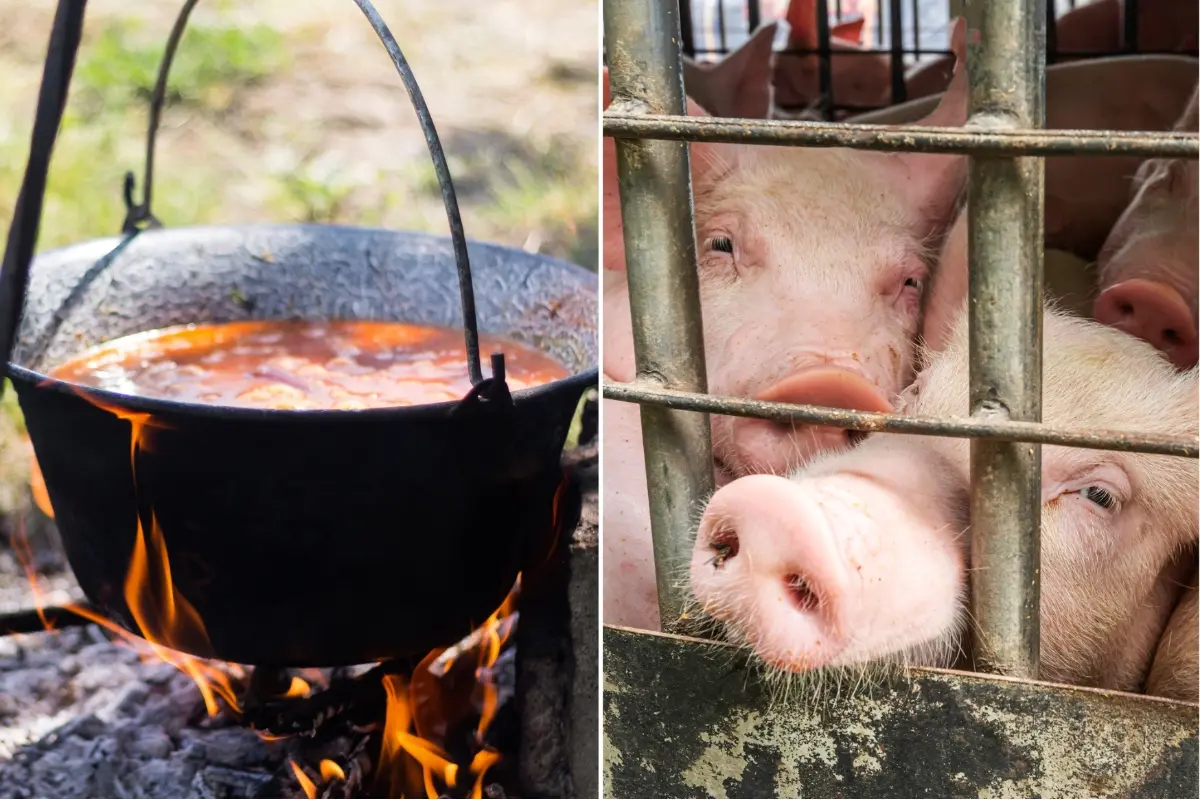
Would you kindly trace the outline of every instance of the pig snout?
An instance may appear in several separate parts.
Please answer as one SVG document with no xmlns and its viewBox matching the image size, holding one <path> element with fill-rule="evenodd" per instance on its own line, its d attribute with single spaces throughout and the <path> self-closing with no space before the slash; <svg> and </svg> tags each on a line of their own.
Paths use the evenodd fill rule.
<svg viewBox="0 0 1200 800">
<path fill-rule="evenodd" d="M 847 474 L 797 481 L 763 474 L 741 478 L 715 493 L 699 526 L 691 563 L 691 589 L 707 614 L 723 623 L 771 666 L 795 672 L 874 659 L 945 638 L 954 628 L 961 604 L 964 576 L 963 556 L 952 535 L 918 522 L 899 496 L 868 478 Z"/>
<path fill-rule="evenodd" d="M 733 446 L 746 472 L 782 473 L 802 463 L 816 453 L 853 444 L 861 435 L 853 431 L 786 421 L 780 422 L 743 418 L 733 421 Z M 871 412 L 891 412 L 892 406 L 877 388 L 863 377 L 846 369 L 831 367 L 805 369 L 782 380 L 756 395 L 755 399 L 760 401 L 802 404 Z"/>
<path fill-rule="evenodd" d="M 1115 327 L 1148 342 L 1164 353 L 1175 366 L 1181 369 L 1189 369 L 1198 363 L 1197 323 L 1184 299 L 1175 289 L 1156 281 L 1133 279 L 1116 284 L 1104 290 L 1096 300 L 1093 316 L 1098 322 Z"/>
</svg>

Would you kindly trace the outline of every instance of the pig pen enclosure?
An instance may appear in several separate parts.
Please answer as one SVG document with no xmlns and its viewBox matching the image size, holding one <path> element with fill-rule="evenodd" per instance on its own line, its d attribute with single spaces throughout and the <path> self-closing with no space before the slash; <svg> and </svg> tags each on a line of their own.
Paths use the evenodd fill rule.
<svg viewBox="0 0 1200 800">
<path fill-rule="evenodd" d="M 1044 97 L 1048 11 L 1045 0 L 966 2 L 966 16 L 979 36 L 968 44 L 970 99 L 968 123 L 964 128 L 896 128 L 883 125 L 685 117 L 680 53 L 698 54 L 693 3 L 649 0 L 606 0 L 603 26 L 615 106 L 604 113 L 604 134 L 615 138 L 637 374 L 634 383 L 603 382 L 604 399 L 640 404 L 662 634 L 604 626 L 603 782 L 607 797 L 790 797 L 1044 796 L 1191 797 L 1197 793 L 1197 706 L 1191 703 L 1038 681 L 1041 444 L 1196 457 L 1195 438 L 1054 428 L 1041 423 L 1043 158 L 1082 153 L 1197 159 L 1197 134 L 1044 130 Z M 711 396 L 707 384 L 697 273 L 688 148 L 679 143 L 705 141 L 970 155 L 970 419 L 928 419 Z M 690 561 L 697 508 L 713 491 L 713 473 L 694 467 L 713 461 L 708 413 L 865 431 L 970 438 L 973 569 L 970 574 L 974 661 L 981 673 L 908 667 L 870 687 L 821 698 L 818 704 L 772 702 L 770 688 L 756 681 L 747 657 L 725 645 L 693 638 L 681 615 L 687 601 L 669 565 Z M 835 3 L 817 2 L 823 90 L 828 88 L 828 21 Z M 893 55 L 900 62 L 900 31 L 892 29 Z M 750 3 L 750 31 L 759 21 L 757 3 Z"/>
</svg>

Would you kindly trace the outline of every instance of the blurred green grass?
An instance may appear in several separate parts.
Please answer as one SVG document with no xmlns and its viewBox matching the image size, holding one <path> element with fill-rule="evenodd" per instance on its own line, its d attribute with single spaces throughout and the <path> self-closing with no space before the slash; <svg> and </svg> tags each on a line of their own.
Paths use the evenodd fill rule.
<svg viewBox="0 0 1200 800">
<path fill-rule="evenodd" d="M 257 150 L 262 120 L 247 117 L 237 99 L 247 88 L 288 76 L 294 66 L 286 37 L 266 25 L 244 26 L 193 21 L 185 31 L 170 74 L 164 124 L 174 121 L 207 155 L 199 158 L 170 158 L 161 143 L 154 190 L 154 213 L 168 225 L 279 220 L 371 225 L 446 233 L 446 223 L 431 165 L 422 158 L 406 169 L 337 171 L 322 162 L 319 151 L 283 168 L 270 168 L 262 161 L 224 151 L 215 130 L 251 131 L 253 141 L 238 141 L 241 150 Z M 140 181 L 143 165 L 148 103 L 165 39 L 130 17 L 109 20 L 83 43 L 49 176 L 39 250 L 117 233 L 124 214 L 121 189 L 125 173 L 132 168 Z M 453 131 L 442 131 L 469 236 L 562 257 L 595 271 L 598 265 L 596 176 L 586 152 L 595 142 L 522 143 L 517 152 L 501 132 L 495 148 L 453 145 Z M 0 219 L 10 220 L 24 170 L 33 105 L 18 112 L 0 96 Z M 296 143 L 312 131 L 296 132 Z M 204 131 L 192 134 L 198 121 Z"/>
</svg>

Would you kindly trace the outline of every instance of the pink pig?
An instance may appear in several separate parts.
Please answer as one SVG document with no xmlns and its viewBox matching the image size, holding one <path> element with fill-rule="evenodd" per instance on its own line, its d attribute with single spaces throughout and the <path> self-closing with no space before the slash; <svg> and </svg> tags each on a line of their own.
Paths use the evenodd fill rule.
<svg viewBox="0 0 1200 800">
<path fill-rule="evenodd" d="M 878 411 L 890 410 L 890 401 L 912 378 L 924 291 L 932 259 L 931 246 L 949 225 L 966 178 L 963 157 L 822 149 L 696 144 L 691 146 L 702 309 L 710 391 L 716 394 Z M 610 623 L 655 628 L 657 615 L 638 408 L 606 400 L 603 425 L 606 445 L 605 560 L 605 620 Z M 754 472 L 783 473 L 823 449 L 843 446 L 852 438 L 841 430 L 714 415 L 712 425 L 717 483 Z M 629 381 L 635 379 L 627 287 L 622 274 L 605 277 L 604 373 L 608 380 Z M 624 265 L 612 151 L 605 155 L 605 267 L 613 271 Z M 965 75 L 960 75 L 925 124 L 956 125 L 965 121 Z M 965 43 L 965 24 L 958 24 L 953 38 L 960 53 Z"/>
<path fill-rule="evenodd" d="M 789 478 L 761 475 L 738 479 L 713 495 L 700 524 L 689 574 L 697 602 L 769 665 L 790 672 L 884 660 L 943 666 L 952 664 L 967 631 L 969 519 L 969 444 L 961 439 L 880 434 L 853 449 L 816 458 Z M 1196 564 L 1198 471 L 1194 459 L 1042 446 L 1041 675 L 1046 680 L 1132 691 L 1143 689 L 1161 635 Z M 1177 373 L 1145 343 L 1106 326 L 1046 309 L 1042 419 L 1057 426 L 1197 435 L 1197 372 Z M 898 405 L 905 414 L 960 418 L 969 415 L 966 313 L 962 313 L 943 353 L 934 355 Z"/>
<path fill-rule="evenodd" d="M 1114 226 L 1098 257 L 1101 292 L 1094 305 L 1094 318 L 1151 342 L 1179 368 L 1189 369 L 1198 363 L 1198 338 L 1197 313 L 1200 273 L 1198 222 L 1198 170 L 1196 160 L 1150 159 L 1143 164 L 1135 179 L 1136 191 L 1132 202 Z M 1197 95 L 1194 90 L 1188 106 L 1174 130 L 1198 132 Z"/>
<path fill-rule="evenodd" d="M 890 57 L 882 55 L 860 55 L 863 18 L 831 27 L 830 48 L 830 80 L 834 100 L 840 106 L 877 107 L 889 104 L 891 97 L 891 74 Z M 775 105 L 780 109 L 792 112 L 809 106 L 820 97 L 820 59 L 815 53 L 819 46 L 816 3 L 812 0 L 792 0 L 785 15 L 790 28 L 788 50 L 807 50 L 812 54 L 780 53 L 776 58 L 774 68 Z M 950 68 L 946 72 L 946 81 L 950 78 Z M 946 86 L 943 82 L 938 91 Z"/>
<path fill-rule="evenodd" d="M 1125 10 L 1122 0 L 1097 0 L 1080 5 L 1058 18 L 1055 26 L 1057 62 L 1061 63 L 1076 60 L 1071 54 L 1121 54 L 1124 41 L 1123 19 Z M 1137 51 L 1143 53 L 1189 53 L 1197 49 L 1198 3 L 1194 0 L 1138 0 L 1138 36 Z M 912 100 L 941 92 L 949 82 L 954 59 L 948 57 L 923 63 L 912 69 L 906 77 L 907 99 Z"/>
</svg>

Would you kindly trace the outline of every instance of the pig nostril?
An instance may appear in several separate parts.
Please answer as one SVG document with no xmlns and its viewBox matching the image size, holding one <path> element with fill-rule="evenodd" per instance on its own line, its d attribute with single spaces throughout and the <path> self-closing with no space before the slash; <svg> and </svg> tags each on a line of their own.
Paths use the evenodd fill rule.
<svg viewBox="0 0 1200 800">
<path fill-rule="evenodd" d="M 816 610 L 820 604 L 820 599 L 811 589 L 806 581 L 800 576 L 796 574 L 785 575 L 784 581 L 788 596 L 799 611 L 808 612 Z"/>
<path fill-rule="evenodd" d="M 1164 342 L 1168 345 L 1175 346 L 1181 344 L 1181 338 L 1175 330 L 1171 329 L 1166 329 L 1162 334 Z"/>
<path fill-rule="evenodd" d="M 715 555 L 711 561 L 714 569 L 721 569 L 727 561 L 737 556 L 739 551 L 739 540 L 735 531 L 728 528 L 721 528 L 712 535 L 709 546 Z"/>
<path fill-rule="evenodd" d="M 1127 302 L 1122 302 L 1119 306 L 1119 311 L 1122 316 L 1129 316 L 1133 314 L 1134 310 L 1133 306 Z"/>
</svg>

